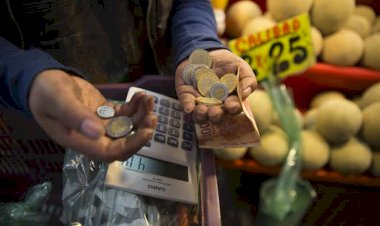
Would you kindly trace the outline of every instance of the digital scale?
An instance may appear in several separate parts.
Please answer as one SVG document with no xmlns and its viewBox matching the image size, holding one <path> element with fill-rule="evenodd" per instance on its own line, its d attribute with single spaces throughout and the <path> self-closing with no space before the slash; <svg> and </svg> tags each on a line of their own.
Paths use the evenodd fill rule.
<svg viewBox="0 0 380 226">
<path fill-rule="evenodd" d="M 179 101 L 164 95 L 136 87 L 130 87 L 127 96 L 126 101 L 128 102 L 136 92 L 143 91 L 154 97 L 154 112 L 158 117 L 156 129 L 151 140 L 141 149 L 134 155 L 125 161 L 115 161 L 109 165 L 105 182 L 106 186 L 122 189 L 133 193 L 186 203 L 194 204 L 198 203 L 198 184 L 197 161 L 197 146 L 194 125 L 190 116 L 183 113 Z"/>
</svg>

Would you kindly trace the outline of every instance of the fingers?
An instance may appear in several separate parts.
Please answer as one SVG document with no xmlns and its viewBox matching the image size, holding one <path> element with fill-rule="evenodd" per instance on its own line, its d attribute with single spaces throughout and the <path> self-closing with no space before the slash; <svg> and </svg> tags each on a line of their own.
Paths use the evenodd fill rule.
<svg viewBox="0 0 380 226">
<path fill-rule="evenodd" d="M 193 94 L 189 93 L 181 93 L 183 94 L 179 95 L 179 100 L 184 112 L 186 113 L 190 113 L 194 111 L 196 105 L 195 101 L 196 97 Z"/>
<path fill-rule="evenodd" d="M 45 130 L 50 131 L 51 129 L 43 123 L 46 118 L 51 118 L 61 122 L 68 130 L 73 129 L 78 131 L 90 138 L 95 139 L 104 134 L 104 129 L 102 125 L 102 121 L 95 115 L 95 110 L 87 107 L 83 103 L 82 89 L 77 86 L 75 81 L 69 75 L 64 72 L 56 70 L 48 70 L 39 74 L 34 82 L 30 92 L 30 107 L 33 114 L 38 122 Z M 104 100 L 104 97 L 99 93 L 95 91 L 96 100 L 100 102 Z M 92 90 L 97 91 L 92 85 Z"/>
<path fill-rule="evenodd" d="M 68 133 L 63 131 L 67 131 L 65 127 L 60 122 L 52 120 L 50 122 L 49 127 L 55 130 L 55 135 L 60 134 L 55 138 L 58 138 L 57 142 L 64 146 L 79 152 L 89 157 L 90 159 L 111 162 L 117 160 L 123 161 L 130 157 L 143 147 L 152 137 L 157 123 L 157 117 L 152 113 L 147 113 L 138 125 L 134 134 L 126 138 L 121 138 L 113 140 L 105 136 L 103 136 L 95 140 L 86 137 L 76 131 L 72 131 Z"/>
<path fill-rule="evenodd" d="M 115 108 L 116 112 L 115 111 L 116 115 L 124 115 L 130 117 L 132 117 L 137 111 L 139 104 L 146 95 L 146 93 L 144 92 L 136 92 L 132 97 L 130 101 L 123 104 L 119 107 Z M 153 110 L 153 106 L 148 106 L 151 107 L 152 107 Z"/>
<path fill-rule="evenodd" d="M 245 62 L 246 61 L 241 60 L 240 66 L 239 83 L 240 88 L 241 86 L 242 94 L 242 99 L 244 99 L 246 98 L 256 89 L 257 85 L 257 81 L 253 72 L 249 65 Z"/>
<path fill-rule="evenodd" d="M 134 154 L 144 146 L 151 139 L 155 129 L 157 122 L 157 117 L 152 113 L 147 113 L 138 125 L 137 129 L 134 134 L 126 138 L 114 140 L 114 141 L 110 143 L 109 147 L 107 149 L 107 155 L 104 156 L 103 160 L 110 162 L 116 160 L 124 161 L 125 160 Z"/>
<path fill-rule="evenodd" d="M 240 113 L 242 111 L 242 107 L 238 96 L 234 95 L 231 95 L 225 100 L 224 105 L 226 112 L 233 115 L 236 114 Z"/>
</svg>

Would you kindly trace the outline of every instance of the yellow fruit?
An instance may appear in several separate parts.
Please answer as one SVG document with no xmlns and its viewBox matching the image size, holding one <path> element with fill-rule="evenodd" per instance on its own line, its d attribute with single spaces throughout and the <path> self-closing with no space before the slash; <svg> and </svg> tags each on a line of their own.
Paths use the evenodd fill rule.
<svg viewBox="0 0 380 226">
<path fill-rule="evenodd" d="M 314 53 L 314 54 L 317 58 L 321 53 L 323 48 L 323 39 L 322 35 L 318 29 L 316 27 L 312 26 L 311 29 L 311 35 L 313 47 Z"/>
<path fill-rule="evenodd" d="M 374 33 L 379 32 L 380 30 L 380 16 L 376 17 L 376 18 L 372 26 L 371 32 Z"/>
<path fill-rule="evenodd" d="M 247 151 L 248 148 L 244 147 L 240 147 L 236 148 L 223 148 L 213 149 L 213 151 L 216 157 L 221 158 L 219 159 L 227 160 L 231 161 L 240 159 L 244 156 Z"/>
<path fill-rule="evenodd" d="M 346 174 L 360 174 L 366 171 L 370 167 L 372 159 L 372 153 L 368 146 L 364 143 L 363 143 L 352 137 L 349 141 L 339 146 L 331 148 L 331 153 L 329 162 L 329 166 L 334 170 L 341 173 Z"/>
<path fill-rule="evenodd" d="M 276 23 L 273 21 L 264 17 L 260 16 L 258 17 L 256 17 L 248 21 L 243 30 L 242 35 L 248 35 L 252 34 L 274 27 Z"/>
<path fill-rule="evenodd" d="M 282 21 L 290 18 L 300 14 L 309 12 L 313 3 L 313 0 L 267 0 L 267 4 L 268 10 L 276 21 Z"/>
<path fill-rule="evenodd" d="M 342 29 L 331 35 L 326 37 L 324 40 L 324 44 L 322 54 L 322 60 L 327 63 L 342 66 L 351 66 L 355 65 L 359 61 L 363 54 L 363 50 L 364 46 L 362 38 L 355 32 L 350 30 Z"/>
<path fill-rule="evenodd" d="M 341 93 L 337 91 L 325 91 L 320 93 L 319 93 L 313 97 L 313 98 L 310 105 L 311 108 L 317 108 L 319 107 L 323 104 L 330 100 L 337 99 L 345 99 L 345 96 Z"/>
<path fill-rule="evenodd" d="M 377 102 L 370 105 L 363 109 L 363 123 L 361 131 L 362 138 L 370 145 L 377 148 L 380 148 L 380 102 Z"/>
<path fill-rule="evenodd" d="M 264 17 L 276 23 L 275 19 L 273 17 L 269 11 L 267 11 L 263 14 L 263 18 Z"/>
<path fill-rule="evenodd" d="M 380 33 L 375 33 L 366 37 L 364 41 L 364 49 L 363 58 L 361 62 L 362 65 L 370 68 L 376 70 L 380 70 L 380 52 L 378 51 L 380 48 Z"/>
<path fill-rule="evenodd" d="M 368 106 L 376 102 L 380 102 L 380 82 L 378 83 L 376 83 L 367 88 L 363 93 L 359 103 L 360 104 L 360 108 L 363 109 Z"/>
<path fill-rule="evenodd" d="M 261 137 L 260 146 L 249 148 L 248 151 L 251 157 L 259 163 L 265 166 L 273 166 L 278 165 L 283 162 L 288 152 L 288 141 L 286 135 L 281 128 L 272 125 Z"/>
<path fill-rule="evenodd" d="M 304 115 L 304 128 L 307 129 L 314 129 L 315 125 L 316 117 L 318 111 L 317 108 L 312 108 L 314 109 L 309 109 Z"/>
<path fill-rule="evenodd" d="M 379 175 L 380 177 L 380 151 L 375 151 L 373 152 L 372 153 L 372 161 L 370 170 L 373 175 L 378 177 Z"/>
<path fill-rule="evenodd" d="M 248 0 L 242 0 L 234 3 L 227 9 L 226 18 L 226 33 L 232 38 L 240 37 L 242 34 L 243 29 L 247 22 L 251 19 L 258 16 L 262 15 L 262 13 L 261 9 L 255 2 Z"/>
<path fill-rule="evenodd" d="M 253 93 L 251 93 L 248 97 L 248 101 L 251 109 L 256 121 L 258 129 L 259 129 L 260 133 L 264 132 L 267 127 L 271 124 L 272 120 L 273 110 L 274 112 L 273 107 L 270 98 L 267 93 L 263 90 L 256 89 Z"/>
<path fill-rule="evenodd" d="M 301 128 L 304 126 L 304 117 L 302 113 L 301 113 L 299 109 L 295 108 L 294 111 L 295 116 L 296 114 L 296 118 Z M 272 120 L 272 124 L 277 126 L 281 127 L 281 123 L 277 112 L 275 111 L 274 111 Z"/>
<path fill-rule="evenodd" d="M 359 15 L 365 18 L 369 23 L 371 26 L 374 22 L 376 17 L 375 11 L 370 7 L 366 5 L 357 5 L 354 10 L 354 14 Z"/>
<path fill-rule="evenodd" d="M 334 99 L 336 100 L 331 100 L 320 106 L 316 115 L 315 128 L 326 140 L 332 143 L 342 143 L 347 141 L 350 137 L 355 135 L 359 130 L 362 124 L 362 113 L 360 109 L 356 104 L 351 101 L 343 99 Z"/>
<path fill-rule="evenodd" d="M 302 158 L 302 169 L 315 170 L 322 168 L 327 164 L 329 157 L 329 146 L 327 142 L 323 138 L 320 134 L 315 131 L 309 130 L 305 130 L 301 132 L 302 140 L 302 146 L 301 150 Z"/>
<path fill-rule="evenodd" d="M 333 33 L 337 31 L 346 21 L 349 17 L 354 11 L 355 7 L 355 0 L 316 0 L 312 8 L 311 12 L 311 16 L 312 24 L 318 28 L 323 35 L 328 35 Z"/>
<path fill-rule="evenodd" d="M 349 18 L 346 22 L 342 27 L 343 28 L 354 31 L 355 32 L 358 34 L 363 38 L 367 37 L 370 34 L 371 30 L 371 26 L 367 19 L 362 16 L 354 14 L 349 17 Z"/>
</svg>

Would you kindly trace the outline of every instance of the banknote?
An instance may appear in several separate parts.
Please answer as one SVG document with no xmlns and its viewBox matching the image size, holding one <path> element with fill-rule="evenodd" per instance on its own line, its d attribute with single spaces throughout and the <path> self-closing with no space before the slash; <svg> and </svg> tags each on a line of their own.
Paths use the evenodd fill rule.
<svg viewBox="0 0 380 226">
<path fill-rule="evenodd" d="M 260 135 L 251 109 L 247 99 L 243 101 L 242 98 L 242 88 L 238 85 L 237 89 L 237 93 L 242 106 L 243 110 L 240 114 L 234 115 L 226 115 L 223 120 L 220 124 L 214 124 L 210 122 L 195 125 L 199 148 L 215 148 L 238 147 L 251 147 L 259 145 L 260 141 Z M 237 77 L 239 82 L 240 67 L 237 70 Z"/>
</svg>

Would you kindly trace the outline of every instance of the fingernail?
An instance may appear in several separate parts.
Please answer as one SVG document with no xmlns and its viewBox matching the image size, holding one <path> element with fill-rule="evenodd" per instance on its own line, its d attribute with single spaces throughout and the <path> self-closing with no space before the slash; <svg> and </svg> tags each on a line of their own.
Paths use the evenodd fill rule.
<svg viewBox="0 0 380 226">
<path fill-rule="evenodd" d="M 82 133 L 86 136 L 90 138 L 95 139 L 102 135 L 103 129 L 103 127 L 102 127 L 97 123 L 88 119 L 87 119 L 83 121 L 80 128 Z"/>
<path fill-rule="evenodd" d="M 252 92 L 252 88 L 251 87 L 247 87 L 249 88 L 246 88 L 243 92 L 245 96 L 247 96 Z"/>
</svg>

